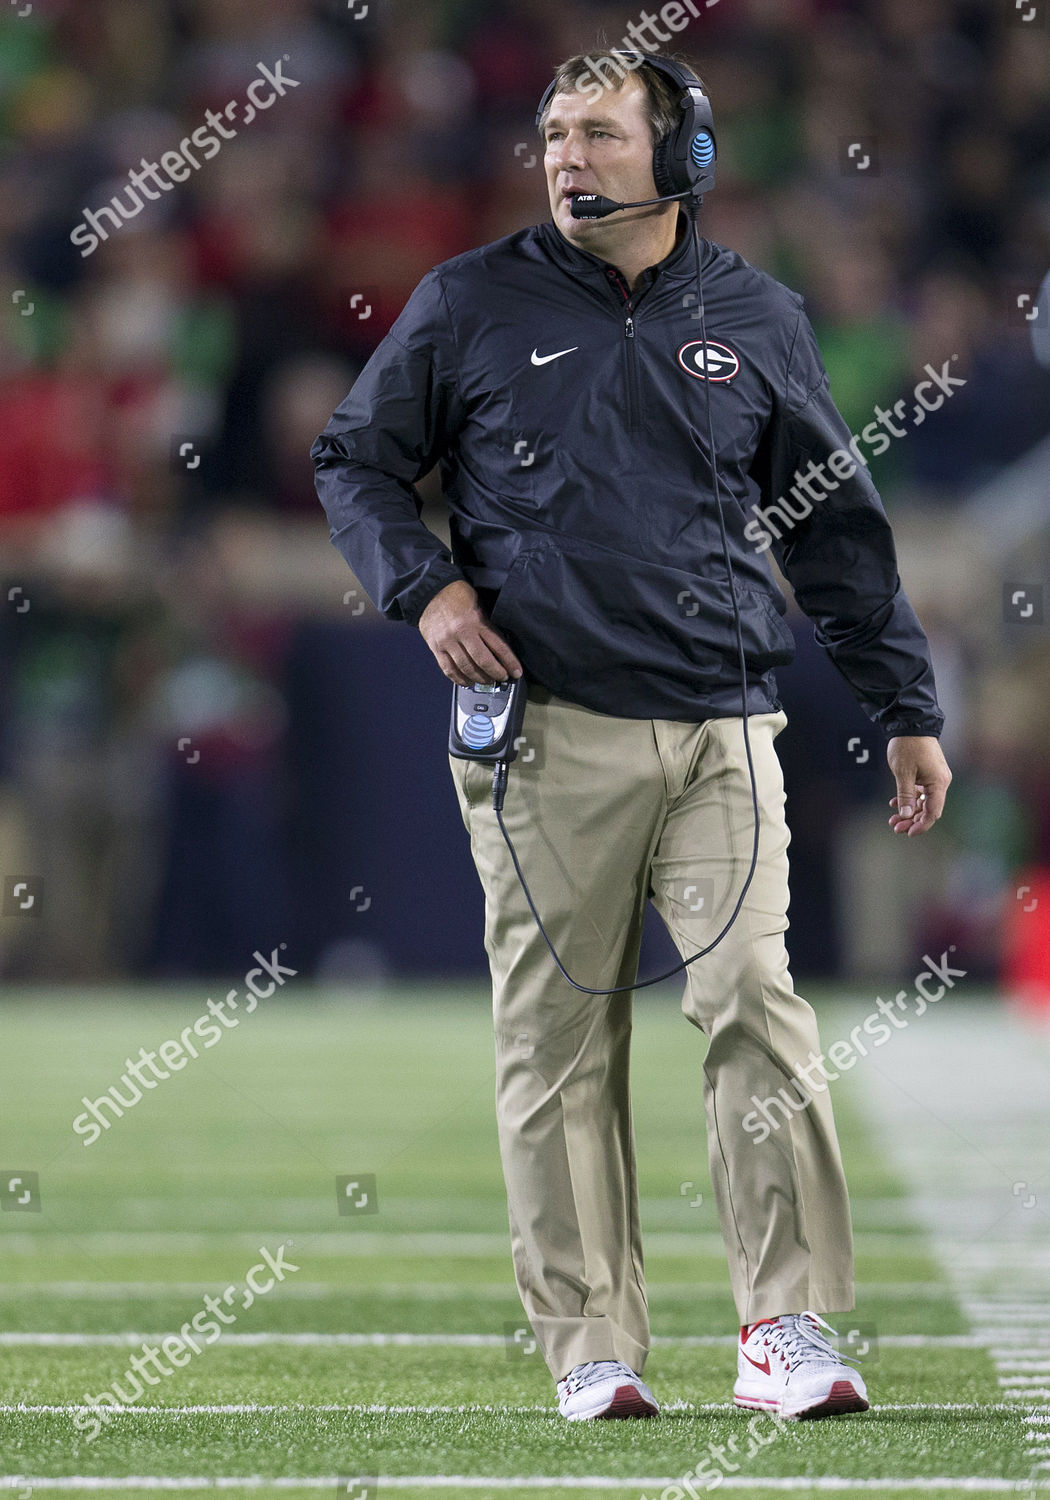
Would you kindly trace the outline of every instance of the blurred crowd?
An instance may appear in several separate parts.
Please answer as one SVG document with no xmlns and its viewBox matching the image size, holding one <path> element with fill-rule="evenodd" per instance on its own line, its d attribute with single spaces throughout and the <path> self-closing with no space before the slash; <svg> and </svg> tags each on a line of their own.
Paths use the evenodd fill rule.
<svg viewBox="0 0 1050 1500">
<path fill-rule="evenodd" d="M 312 640 L 333 629 L 350 660 L 381 627 L 329 543 L 308 457 L 310 445 L 421 277 L 437 262 L 548 215 L 534 108 L 559 59 L 619 42 L 642 8 L 555 0 L 36 0 L 0 13 L 0 866 L 5 881 L 0 972 L 50 979 L 233 972 L 268 933 L 311 850 L 296 846 L 289 712 Z M 1017 871 L 1050 857 L 1050 789 L 1044 756 L 1046 632 L 1011 632 L 999 607 L 999 574 L 989 615 L 975 608 L 972 540 L 950 543 L 971 499 L 1050 436 L 1050 373 L 1034 361 L 1025 312 L 1050 262 L 1050 34 L 1045 17 L 977 0 L 711 0 L 675 45 L 697 65 L 712 98 L 719 143 L 719 186 L 702 208 L 701 231 L 805 294 L 839 407 L 854 433 L 952 355 L 967 387 L 871 465 L 885 502 L 918 561 L 904 580 L 933 638 L 957 779 L 937 854 L 926 856 L 919 947 L 931 931 L 967 946 L 976 972 L 995 972 L 1003 912 Z M 792 763 L 798 844 L 832 869 L 836 834 L 857 804 L 883 806 L 891 790 L 810 744 Z M 822 664 L 798 621 L 802 652 L 781 683 L 788 712 L 821 698 Z M 196 162 L 170 190 L 128 196 L 133 171 L 177 151 Z M 43 882 L 37 922 L 22 920 L 9 881 L 23 871 Z M 286 83 L 249 118 L 248 88 L 262 65 Z M 315 968 L 345 948 L 336 918 L 312 939 Z M 1025 582 L 1045 576 L 1046 524 L 1018 564 Z M 206 156 L 189 142 L 210 117 L 227 122 L 220 148 Z M 70 236 L 90 210 L 108 231 L 88 255 Z M 810 922 L 849 924 L 828 877 L 827 905 Z M 428 521 L 441 529 L 440 497 L 433 477 L 423 485 Z M 847 698 L 827 734 L 855 732 Z"/>
</svg>

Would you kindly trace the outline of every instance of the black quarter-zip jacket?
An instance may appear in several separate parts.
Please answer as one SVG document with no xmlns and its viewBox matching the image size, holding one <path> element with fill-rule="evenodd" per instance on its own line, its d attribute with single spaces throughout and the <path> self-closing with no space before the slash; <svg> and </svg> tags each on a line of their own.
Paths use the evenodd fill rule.
<svg viewBox="0 0 1050 1500">
<path fill-rule="evenodd" d="M 773 534 L 757 525 L 753 509 L 788 497 L 771 549 L 818 637 L 866 712 L 888 734 L 940 734 L 941 723 L 926 637 L 900 584 L 891 529 L 865 466 L 813 503 L 789 497 L 798 472 L 849 446 L 851 434 L 837 410 L 802 298 L 722 245 L 700 239 L 708 351 L 700 341 L 693 246 L 684 214 L 676 247 L 631 290 L 619 270 L 569 243 L 552 222 L 530 227 L 441 264 L 425 276 L 311 451 L 333 541 L 385 617 L 415 625 L 430 599 L 453 580 L 468 579 L 533 681 L 582 706 L 616 716 L 694 721 L 741 713 L 738 650 L 713 488 L 705 408 L 710 390 L 720 496 L 740 604 L 749 714 L 778 708 L 774 670 L 795 655 L 784 602 L 758 545 Z M 451 553 L 420 519 L 419 479 L 437 463 L 449 511 Z"/>
</svg>

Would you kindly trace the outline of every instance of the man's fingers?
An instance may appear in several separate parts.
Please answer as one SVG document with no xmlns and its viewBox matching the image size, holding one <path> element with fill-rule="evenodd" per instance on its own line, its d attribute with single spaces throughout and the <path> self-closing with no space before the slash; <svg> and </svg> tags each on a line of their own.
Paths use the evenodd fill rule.
<svg viewBox="0 0 1050 1500">
<path fill-rule="evenodd" d="M 499 663 L 502 675 L 495 680 L 502 680 L 507 677 L 516 677 L 522 675 L 522 665 L 506 641 L 490 628 L 485 628 L 481 633 L 481 638 L 488 647 L 492 655 Z"/>
<path fill-rule="evenodd" d="M 516 659 L 507 647 L 503 647 L 508 659 L 506 664 L 500 660 L 482 636 L 478 635 L 468 640 L 461 639 L 446 648 L 446 654 L 458 675 L 452 677 L 459 685 L 468 686 L 478 683 L 500 683 L 512 674 L 512 664 L 517 665 Z M 446 675 L 454 675 L 446 670 Z"/>
<path fill-rule="evenodd" d="M 943 813 L 951 772 L 936 740 L 931 736 L 898 736 L 891 738 L 888 749 L 888 761 L 896 783 L 897 795 L 890 800 L 890 807 L 896 809 L 888 820 L 895 834 L 903 833 L 909 836 L 929 831 Z"/>
<path fill-rule="evenodd" d="M 899 799 L 895 797 L 890 800 L 889 806 L 894 809 L 888 821 L 891 827 L 895 833 L 907 831 L 911 828 L 912 817 L 904 817 L 899 810 Z"/>
<path fill-rule="evenodd" d="M 899 816 L 906 818 L 911 818 L 916 810 L 918 799 L 918 789 L 913 780 L 909 779 L 897 779 L 897 805 Z"/>
<path fill-rule="evenodd" d="M 459 686 L 471 686 L 475 680 L 472 671 L 469 673 L 459 666 L 449 652 L 436 653 L 438 662 L 444 675 L 455 684 Z"/>
<path fill-rule="evenodd" d="M 912 814 L 906 817 L 900 810 L 900 797 L 891 798 L 889 805 L 897 810 L 891 814 L 889 822 L 894 832 L 904 832 L 910 835 L 929 831 L 942 814 L 945 801 L 946 789 L 932 785 L 929 791 L 920 786 L 914 796 Z"/>
<path fill-rule="evenodd" d="M 490 679 L 490 674 L 475 659 L 463 644 L 460 643 L 449 651 L 449 655 L 459 675 L 456 679 L 461 686 L 470 686 L 476 683 L 487 683 Z"/>
<path fill-rule="evenodd" d="M 473 663 L 473 669 L 477 674 L 472 680 L 481 683 L 493 683 L 502 682 L 510 674 L 507 668 L 490 647 L 486 639 L 480 635 L 463 644 L 469 660 Z"/>
<path fill-rule="evenodd" d="M 522 676 L 522 667 L 511 648 L 488 622 L 478 605 L 476 592 L 464 579 L 449 584 L 429 601 L 419 620 L 420 630 L 445 676 L 460 686 L 469 686 L 474 683 L 493 684 Z"/>
<path fill-rule="evenodd" d="M 947 791 L 947 786 L 939 783 L 932 783 L 923 788 L 925 799 L 923 806 L 927 821 L 931 824 L 940 818 L 944 809 Z"/>
</svg>

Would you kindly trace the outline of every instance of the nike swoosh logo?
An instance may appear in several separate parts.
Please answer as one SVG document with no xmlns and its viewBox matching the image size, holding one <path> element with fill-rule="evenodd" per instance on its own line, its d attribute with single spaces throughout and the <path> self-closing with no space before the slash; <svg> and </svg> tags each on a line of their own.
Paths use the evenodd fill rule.
<svg viewBox="0 0 1050 1500">
<path fill-rule="evenodd" d="M 767 1375 L 770 1374 L 770 1366 L 768 1353 L 765 1355 L 762 1363 L 757 1362 L 743 1351 L 745 1359 L 761 1372 Z"/>
<path fill-rule="evenodd" d="M 571 349 L 567 349 L 550 355 L 542 356 L 538 355 L 538 350 L 534 349 L 531 357 L 531 361 L 534 366 L 543 366 L 568 354 L 573 352 L 577 352 L 579 346 L 575 346 Z"/>
</svg>

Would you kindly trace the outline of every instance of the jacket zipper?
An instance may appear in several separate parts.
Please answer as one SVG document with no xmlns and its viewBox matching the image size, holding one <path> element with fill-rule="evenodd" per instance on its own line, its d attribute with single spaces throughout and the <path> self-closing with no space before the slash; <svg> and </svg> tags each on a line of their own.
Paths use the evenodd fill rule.
<svg viewBox="0 0 1050 1500">
<path fill-rule="evenodd" d="M 621 292 L 626 306 L 625 332 L 627 394 L 627 429 L 633 432 L 635 428 L 638 403 L 637 394 L 637 362 L 633 310 L 630 289 L 621 275 L 610 268 L 609 276 Z"/>
<path fill-rule="evenodd" d="M 626 318 L 625 331 L 627 358 L 627 423 L 629 430 L 634 431 L 636 418 L 637 364 L 634 317 L 629 312 Z"/>
</svg>

